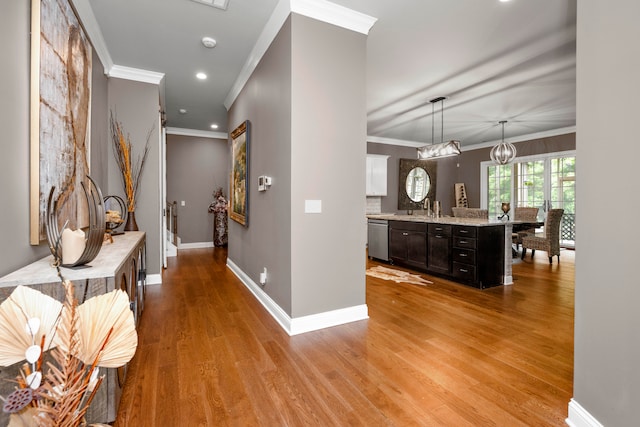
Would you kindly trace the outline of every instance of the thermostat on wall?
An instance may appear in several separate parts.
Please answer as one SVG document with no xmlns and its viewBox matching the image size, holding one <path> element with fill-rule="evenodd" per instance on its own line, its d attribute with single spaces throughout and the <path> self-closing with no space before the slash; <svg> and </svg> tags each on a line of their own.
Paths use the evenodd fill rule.
<svg viewBox="0 0 640 427">
<path fill-rule="evenodd" d="M 266 191 L 271 185 L 271 181 L 272 183 L 271 177 L 267 176 L 259 176 L 258 179 L 258 191 Z"/>
</svg>

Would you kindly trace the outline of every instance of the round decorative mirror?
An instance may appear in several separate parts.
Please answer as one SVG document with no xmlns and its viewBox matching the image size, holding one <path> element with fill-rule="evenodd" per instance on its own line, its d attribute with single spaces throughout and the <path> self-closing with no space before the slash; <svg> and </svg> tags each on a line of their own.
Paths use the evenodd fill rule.
<svg viewBox="0 0 640 427">
<path fill-rule="evenodd" d="M 409 171 L 406 180 L 406 192 L 408 197 L 414 202 L 421 202 L 428 195 L 431 185 L 431 181 L 429 176 L 425 169 L 421 167 L 415 167 Z"/>
</svg>

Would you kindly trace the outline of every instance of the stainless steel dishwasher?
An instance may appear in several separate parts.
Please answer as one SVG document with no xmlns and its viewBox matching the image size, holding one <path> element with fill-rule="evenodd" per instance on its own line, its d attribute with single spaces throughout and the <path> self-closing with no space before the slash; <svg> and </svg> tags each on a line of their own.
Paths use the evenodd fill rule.
<svg viewBox="0 0 640 427">
<path fill-rule="evenodd" d="M 372 219 L 368 219 L 368 255 L 370 258 L 374 258 L 385 261 L 389 261 L 388 250 L 388 220 Z"/>
</svg>

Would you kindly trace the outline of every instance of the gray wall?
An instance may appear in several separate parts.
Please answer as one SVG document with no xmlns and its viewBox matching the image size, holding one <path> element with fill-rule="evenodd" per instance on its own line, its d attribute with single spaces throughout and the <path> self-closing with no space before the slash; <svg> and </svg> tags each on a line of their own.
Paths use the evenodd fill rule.
<svg viewBox="0 0 640 427">
<path fill-rule="evenodd" d="M 366 36 L 302 16 L 293 14 L 292 61 L 293 76 L 292 103 L 292 190 L 291 198 L 293 317 L 296 317 L 365 304 L 366 221 L 365 216 L 366 200 L 362 196 L 366 190 L 365 170 L 366 166 Z M 322 214 L 304 214 L 305 199 L 318 199 L 322 201 Z"/>
<path fill-rule="evenodd" d="M 268 281 L 264 290 L 291 318 L 365 304 L 365 254 L 366 226 L 364 212 L 366 134 L 365 81 L 365 36 L 294 14 L 284 25 L 230 111 L 229 122 L 233 127 L 248 119 L 251 123 L 249 195 L 249 226 L 245 228 L 230 220 L 229 258 L 256 282 L 263 267 L 268 268 Z M 273 186 L 265 193 L 257 193 L 257 176 L 264 174 L 273 176 Z M 307 199 L 322 200 L 322 214 L 304 214 L 304 204 Z"/>
<path fill-rule="evenodd" d="M 0 46 L 3 62 L 0 72 L 0 125 L 3 130 L 2 143 L 3 154 L 0 158 L 0 198 L 4 206 L 0 215 L 0 233 L 3 237 L 3 243 L 0 247 L 0 277 L 50 254 L 46 243 L 35 246 L 29 245 L 29 187 L 30 181 L 29 158 L 29 115 L 30 95 L 29 84 L 30 62 L 30 7 L 28 1 L 12 2 L 3 5 L 3 10 L 0 16 L 0 38 L 4 41 Z M 106 78 L 103 74 L 103 69 L 94 53 L 93 60 L 92 92 L 91 167 L 91 173 L 103 190 L 106 191 L 106 174 L 104 169 L 106 130 L 104 113 L 106 102 Z"/>
<path fill-rule="evenodd" d="M 454 183 L 464 182 L 470 207 L 480 207 L 481 190 L 480 185 L 480 178 L 481 162 L 490 160 L 491 147 L 465 151 L 457 157 L 438 159 L 436 199 L 441 201 L 444 214 L 451 215 L 451 207 L 455 206 Z M 417 150 L 413 148 L 373 143 L 367 143 L 367 152 L 371 154 L 382 154 L 391 155 L 388 160 L 387 191 L 387 196 L 382 198 L 382 212 L 397 212 L 398 172 L 399 158 L 415 159 Z M 519 142 L 515 143 L 518 157 L 548 153 L 575 150 L 576 146 L 576 138 L 575 133 L 562 135 Z"/>
<path fill-rule="evenodd" d="M 178 201 L 178 235 L 183 243 L 213 242 L 213 213 L 208 213 L 208 208 L 213 199 L 213 194 L 218 187 L 222 187 L 225 197 L 228 198 L 228 175 L 229 155 L 227 140 L 199 137 L 172 135 L 167 135 L 166 163 L 167 171 L 167 201 Z M 181 200 L 186 202 L 184 207 L 180 205 Z"/>
<path fill-rule="evenodd" d="M 578 162 L 577 209 L 580 213 L 576 226 L 587 244 L 579 244 L 580 250 L 576 255 L 574 399 L 604 426 L 629 426 L 638 424 L 638 403 L 640 399 L 640 289 L 638 276 L 636 242 L 640 240 L 640 228 L 635 226 L 640 208 L 637 186 L 638 154 L 637 130 L 638 100 L 640 96 L 640 51 L 634 41 L 640 39 L 640 26 L 636 23 L 640 12 L 640 3 L 635 0 L 620 0 L 614 6 L 598 0 L 582 0 L 578 2 L 577 55 L 577 150 Z M 612 214 L 618 223 L 610 227 L 602 221 Z M 621 205 L 621 209 L 606 209 L 612 205 Z M 626 219 L 631 226 L 619 226 Z"/>
<path fill-rule="evenodd" d="M 140 230 L 146 232 L 147 258 L 147 274 L 161 274 L 160 233 L 161 228 L 160 217 L 161 208 L 159 163 L 160 143 L 159 114 L 159 87 L 156 85 L 114 78 L 110 78 L 108 86 L 109 108 L 116 115 L 118 120 L 122 123 L 124 131 L 130 135 L 134 156 L 140 155 L 144 148 L 148 133 L 152 129 L 150 140 L 150 150 L 144 168 L 136 200 L 136 220 Z M 110 154 L 108 158 L 108 184 L 109 194 L 114 194 L 124 198 L 124 189 L 121 179 L 121 175 L 110 147 Z"/>
<path fill-rule="evenodd" d="M 265 266 L 268 270 L 268 281 L 263 289 L 284 311 L 291 315 L 291 164 L 291 24 L 289 19 L 278 34 L 230 110 L 228 122 L 231 130 L 246 120 L 250 121 L 249 137 L 248 216 L 248 227 L 244 227 L 230 219 L 228 257 L 258 284 L 259 274 Z M 257 178 L 260 174 L 273 177 L 273 184 L 267 192 L 257 193 Z"/>
</svg>

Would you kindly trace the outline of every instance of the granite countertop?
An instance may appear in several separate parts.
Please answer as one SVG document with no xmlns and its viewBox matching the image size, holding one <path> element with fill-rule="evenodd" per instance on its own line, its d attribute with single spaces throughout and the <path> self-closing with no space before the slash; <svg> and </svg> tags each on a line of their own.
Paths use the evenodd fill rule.
<svg viewBox="0 0 640 427">
<path fill-rule="evenodd" d="M 418 222 L 444 224 L 457 225 L 482 226 L 488 226 L 503 225 L 514 222 L 508 221 L 503 221 L 496 219 L 484 220 L 486 219 L 466 218 L 460 218 L 444 216 L 437 218 L 429 217 L 425 215 L 417 214 L 411 215 L 387 213 L 382 213 L 380 214 L 368 214 L 365 216 L 369 219 L 390 220 L 397 221 Z"/>
</svg>

